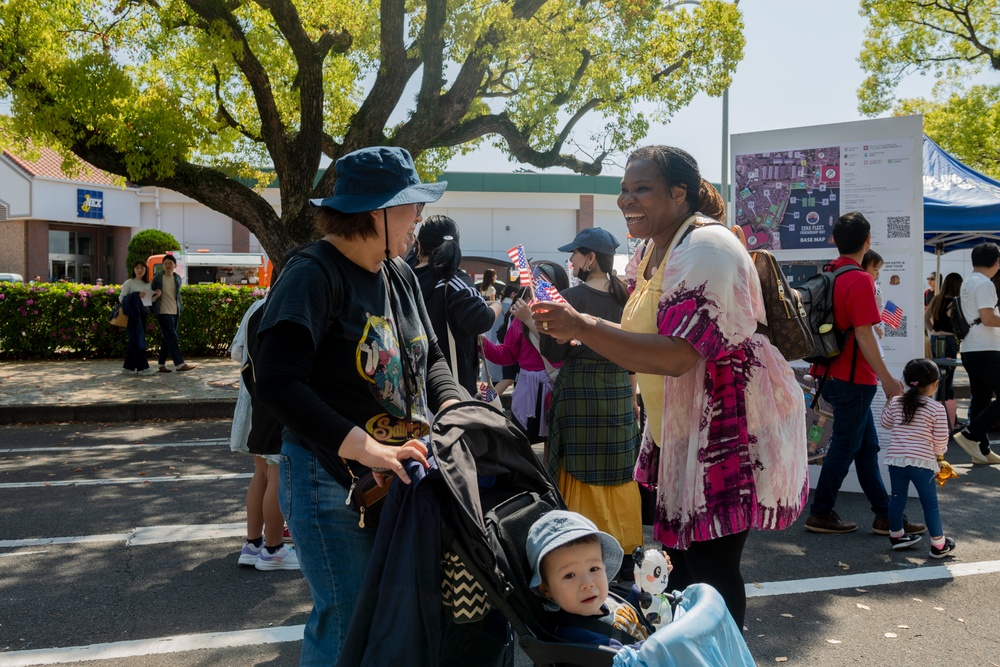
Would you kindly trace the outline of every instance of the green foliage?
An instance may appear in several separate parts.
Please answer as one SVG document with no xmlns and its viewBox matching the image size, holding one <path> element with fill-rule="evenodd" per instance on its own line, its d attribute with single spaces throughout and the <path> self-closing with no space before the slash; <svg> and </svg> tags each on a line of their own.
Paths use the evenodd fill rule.
<svg viewBox="0 0 1000 667">
<path fill-rule="evenodd" d="M 136 261 L 141 261 L 145 263 L 149 256 L 156 254 L 160 254 L 181 249 L 180 244 L 172 234 L 157 229 L 147 229 L 139 232 L 132 238 L 128 246 L 128 252 L 126 264 L 129 268 L 128 277 L 132 277 L 131 268 Z M 147 276 L 147 280 L 151 280 L 153 276 Z"/>
<path fill-rule="evenodd" d="M 955 91 L 940 101 L 917 99 L 901 100 L 896 107 L 897 114 L 922 114 L 924 119 L 924 132 L 946 150 L 971 167 L 996 179 L 1000 179 L 1000 85 L 990 86 L 981 85 Z"/>
<path fill-rule="evenodd" d="M 893 93 L 898 82 L 909 73 L 931 74 L 939 80 L 948 80 L 953 84 L 985 69 L 1000 70 L 1000 13 L 995 0 L 966 0 L 962 2 L 927 2 L 923 0 L 861 0 L 860 13 L 869 21 L 859 61 L 868 76 L 859 90 L 859 110 L 868 115 L 876 115 L 890 109 L 894 101 Z"/>
<path fill-rule="evenodd" d="M 121 288 L 117 286 L 98 287 L 67 283 L 0 283 L 0 359 L 50 359 L 62 357 L 103 358 L 124 357 L 126 338 L 124 330 L 110 325 L 108 320 Z M 182 286 L 183 313 L 179 321 L 178 333 L 182 351 L 188 357 L 225 356 L 245 311 L 263 292 L 258 288 L 220 285 Z M 147 317 L 147 343 L 150 356 L 155 356 L 161 339 L 155 319 L 150 312 Z"/>
<path fill-rule="evenodd" d="M 642 144 L 652 123 L 665 122 L 699 92 L 721 95 L 743 53 L 742 17 L 735 1 L 705 0 L 697 5 L 669 0 L 464 0 L 444 3 L 362 2 L 351 0 L 274 0 L 251 2 L 184 0 L 5 0 L 0 3 L 0 103 L 7 102 L 11 116 L 0 119 L 3 130 L 76 155 L 135 184 L 164 187 L 182 193 L 246 225 L 273 259 L 314 236 L 308 198 L 329 195 L 333 175 L 315 179 L 322 158 L 334 160 L 351 150 L 379 143 L 409 148 L 423 173 L 434 175 L 453 156 L 490 140 L 519 161 L 541 168 L 562 167 L 589 174 L 600 173 L 605 160 Z M 281 200 L 277 209 L 254 188 L 277 178 Z M 579 121 L 590 113 L 600 118 L 592 135 L 577 131 Z"/>
</svg>

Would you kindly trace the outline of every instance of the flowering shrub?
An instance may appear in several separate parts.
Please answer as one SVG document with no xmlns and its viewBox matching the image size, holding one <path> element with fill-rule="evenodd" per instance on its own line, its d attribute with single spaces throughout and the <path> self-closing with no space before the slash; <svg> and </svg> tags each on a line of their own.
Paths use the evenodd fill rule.
<svg viewBox="0 0 1000 667">
<path fill-rule="evenodd" d="M 62 356 L 92 358 L 125 357 L 126 332 L 108 322 L 120 290 L 120 286 L 96 286 L 67 283 L 0 283 L 0 359 L 49 359 Z M 179 321 L 178 332 L 182 352 L 189 357 L 226 355 L 243 315 L 251 303 L 263 295 L 263 289 L 214 284 L 182 287 L 183 312 Z M 155 355 L 161 340 L 155 317 L 150 312 L 147 318 L 147 345 L 151 355 Z"/>
</svg>

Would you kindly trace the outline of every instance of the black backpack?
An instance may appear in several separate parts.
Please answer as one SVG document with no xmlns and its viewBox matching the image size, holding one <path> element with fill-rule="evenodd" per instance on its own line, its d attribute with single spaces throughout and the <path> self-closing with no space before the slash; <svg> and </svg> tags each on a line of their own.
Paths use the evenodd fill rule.
<svg viewBox="0 0 1000 667">
<path fill-rule="evenodd" d="M 813 336 L 813 350 L 802 358 L 807 362 L 827 367 L 842 351 L 845 347 L 849 330 L 841 331 L 836 327 L 834 315 L 834 287 L 837 278 L 847 272 L 863 270 L 858 265 L 849 264 L 832 271 L 824 270 L 805 281 L 798 289 L 803 308 L 806 314 L 809 328 Z"/>
<path fill-rule="evenodd" d="M 961 300 L 960 296 L 956 296 L 951 299 L 950 317 L 956 339 L 960 341 L 965 339 L 968 335 L 972 326 L 982 323 L 981 317 L 977 317 L 971 323 L 967 320 L 961 305 Z"/>
<path fill-rule="evenodd" d="M 247 321 L 245 346 L 246 360 L 240 371 L 241 381 L 251 398 L 251 430 L 248 438 L 247 447 L 251 453 L 265 455 L 280 454 L 282 425 L 256 398 L 256 360 L 259 359 L 260 345 L 257 335 L 259 327 L 268 306 L 267 302 L 263 307 L 258 308 Z M 296 256 L 304 256 L 316 261 L 323 268 L 329 282 L 330 289 L 335 293 L 340 290 L 341 282 L 338 273 L 323 256 L 315 244 L 310 244 L 298 250 L 289 262 L 293 261 Z M 275 285 L 281 280 L 280 275 Z"/>
</svg>

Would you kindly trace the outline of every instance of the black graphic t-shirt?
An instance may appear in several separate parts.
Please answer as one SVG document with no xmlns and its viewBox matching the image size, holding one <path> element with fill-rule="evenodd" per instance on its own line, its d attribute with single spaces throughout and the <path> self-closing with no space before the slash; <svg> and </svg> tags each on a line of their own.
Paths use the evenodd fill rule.
<svg viewBox="0 0 1000 667">
<path fill-rule="evenodd" d="M 350 261 L 330 243 L 319 241 L 326 268 L 312 258 L 299 255 L 289 261 L 271 292 L 257 335 L 261 343 L 256 393 L 285 426 L 284 440 L 310 448 L 333 478 L 349 487 L 350 475 L 337 452 L 348 432 L 357 425 L 379 442 L 397 445 L 429 433 L 429 416 L 444 400 L 460 397 L 431 329 L 413 271 L 399 259 L 374 274 Z M 352 461 L 351 470 L 358 476 L 368 469 Z M 387 291 L 391 288 L 395 306 L 395 317 L 391 311 Z M 400 344 L 406 344 L 405 355 L 400 354 Z M 326 269 L 332 273 L 332 287 Z"/>
</svg>

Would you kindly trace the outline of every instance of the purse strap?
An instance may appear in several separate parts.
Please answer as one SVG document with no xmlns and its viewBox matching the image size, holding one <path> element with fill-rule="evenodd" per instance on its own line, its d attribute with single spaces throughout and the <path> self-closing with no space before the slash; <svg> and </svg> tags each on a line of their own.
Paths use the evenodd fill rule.
<svg viewBox="0 0 1000 667">
<path fill-rule="evenodd" d="M 542 353 L 540 349 L 540 341 L 537 333 L 533 332 L 532 330 L 522 323 L 523 326 L 527 329 L 530 342 L 532 343 L 542 360 L 546 371 L 550 378 L 554 380 L 555 377 L 558 373 L 558 369 L 555 369 Z"/>
<path fill-rule="evenodd" d="M 486 362 L 481 337 L 477 342 L 479 356 L 483 358 L 482 366 L 485 372 L 487 382 L 492 386 L 493 384 L 493 380 L 489 368 L 489 364 Z"/>
<path fill-rule="evenodd" d="M 444 299 L 446 331 L 448 336 L 449 348 L 450 366 L 453 378 L 457 386 L 461 386 L 458 375 L 457 356 L 457 352 L 455 340 L 450 324 L 448 313 L 448 282 L 445 280 L 445 301 Z"/>
</svg>

